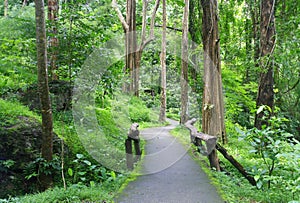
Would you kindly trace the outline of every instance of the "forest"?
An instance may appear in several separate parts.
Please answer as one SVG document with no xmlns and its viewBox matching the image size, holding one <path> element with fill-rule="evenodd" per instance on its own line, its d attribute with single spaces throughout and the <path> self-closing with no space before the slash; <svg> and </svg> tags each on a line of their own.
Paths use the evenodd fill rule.
<svg viewBox="0 0 300 203">
<path fill-rule="evenodd" d="M 124 145 L 130 126 L 138 122 L 140 130 L 160 126 L 168 126 L 170 119 L 180 122 L 170 133 L 188 148 L 188 152 L 208 176 L 225 202 L 280 202 L 295 203 L 300 202 L 300 15 L 300 1 L 288 0 L 120 0 L 64 0 L 2 0 L 0 6 L 0 184 L 0 202 L 113 202 L 126 185 L 138 177 L 139 161 L 133 171 L 127 168 Z M 186 124 L 193 118 L 197 119 L 194 125 L 198 132 L 217 138 L 217 142 L 209 153 L 203 154 L 203 145 L 207 140 L 201 136 L 200 144 L 192 138 Z M 145 151 L 146 140 L 140 140 L 141 152 Z"/>
</svg>

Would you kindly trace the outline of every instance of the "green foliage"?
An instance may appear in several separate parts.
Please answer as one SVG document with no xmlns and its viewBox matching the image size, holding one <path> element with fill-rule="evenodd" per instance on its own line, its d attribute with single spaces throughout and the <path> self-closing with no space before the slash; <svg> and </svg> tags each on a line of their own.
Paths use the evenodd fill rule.
<svg viewBox="0 0 300 203">
<path fill-rule="evenodd" d="M 24 171 L 25 179 L 28 180 L 35 177 L 35 178 L 39 177 L 37 176 L 42 173 L 47 175 L 51 175 L 54 177 L 59 175 L 61 171 L 61 163 L 59 157 L 56 156 L 55 155 L 51 161 L 46 161 L 44 158 L 40 157 L 36 158 L 34 161 L 27 163 L 24 169 Z"/>
<path fill-rule="evenodd" d="M 299 177 L 294 174 L 299 174 L 300 166 L 298 150 L 299 148 L 299 141 L 293 138 L 292 134 L 286 132 L 286 127 L 287 119 L 273 116 L 268 121 L 268 126 L 264 126 L 261 130 L 254 128 L 246 132 L 237 129 L 241 135 L 239 142 L 248 141 L 242 145 L 243 148 L 238 152 L 247 153 L 246 149 L 248 149 L 248 155 L 241 155 L 247 157 L 247 161 L 248 165 L 252 165 L 252 169 L 248 169 L 253 176 L 257 183 L 257 188 L 266 190 L 273 193 L 281 191 L 283 195 L 279 198 L 276 194 L 272 200 L 274 202 L 281 201 L 288 202 L 286 201 L 296 200 L 299 195 Z M 248 142 L 251 147 L 250 148 L 245 146 Z M 263 110 L 263 108 L 259 108 L 259 112 Z"/>
<path fill-rule="evenodd" d="M 33 203 L 31 202 L 40 203 L 71 203 L 94 202 L 113 202 L 114 195 L 115 195 L 117 190 L 125 180 L 125 176 L 119 176 L 113 181 L 105 182 L 101 184 L 95 184 L 92 186 L 76 185 L 72 185 L 66 189 L 57 187 L 46 191 L 42 193 L 28 195 L 21 197 L 5 199 L 0 200 L 1 203 L 20 203 L 18 202 L 27 203 Z"/>
<path fill-rule="evenodd" d="M 27 85 L 36 81 L 36 77 L 35 56 L 36 58 L 35 49 L 35 30 L 34 11 L 34 7 L 27 7 L 21 10 L 16 9 L 13 13 L 11 13 L 9 18 L 0 18 L 0 26 L 3 30 L 0 34 L 0 95 L 18 90 L 20 88 L 26 88 Z"/>
<path fill-rule="evenodd" d="M 0 17 L 0 27 L 1 25 L 0 39 L 6 38 L 7 39 L 30 39 L 35 38 L 35 23 L 34 10 L 34 6 L 30 5 L 32 6 L 27 6 L 23 8 L 21 8 L 17 6 L 14 7 L 9 14 L 9 17 L 5 18 Z M 11 3 L 13 2 L 8 2 Z"/>
<path fill-rule="evenodd" d="M 83 1 L 77 1 L 75 2 L 65 2 L 62 6 L 63 10 L 60 14 L 59 19 L 56 25 L 58 32 L 57 37 L 59 41 L 58 53 L 59 53 L 57 61 L 58 68 L 57 73 L 60 78 L 64 80 L 71 80 L 75 79 L 85 60 L 100 44 L 110 39 L 117 30 L 122 28 L 114 24 L 117 20 L 115 16 L 111 12 L 110 1 L 93 2 L 87 3 Z M 118 69 L 112 69 L 114 73 Z M 116 76 L 114 74 L 112 78 Z"/>
<path fill-rule="evenodd" d="M 68 168 L 67 173 L 71 178 L 72 179 L 71 183 L 74 184 L 83 184 L 88 186 L 92 186 L 96 183 L 99 183 L 107 181 L 112 181 L 116 180 L 116 174 L 114 171 L 110 171 L 108 170 L 104 167 L 99 164 L 94 164 L 81 154 L 76 154 L 76 158 L 77 159 L 73 160 L 72 168 L 70 167 Z"/>
<path fill-rule="evenodd" d="M 15 101 L 7 101 L 0 98 L 0 127 L 17 124 L 17 122 L 20 121 L 16 118 L 20 116 L 32 117 L 38 120 L 40 120 L 40 119 L 37 115 L 30 111 L 29 110 L 28 108 L 20 104 L 19 102 Z"/>
<path fill-rule="evenodd" d="M 15 162 L 16 161 L 12 160 L 8 159 L 10 160 L 0 160 L 0 172 L 3 173 L 8 173 L 8 169 L 12 168 L 14 166 Z"/>
<path fill-rule="evenodd" d="M 238 123 L 243 126 L 250 127 L 252 126 L 253 120 L 250 115 L 250 113 L 254 113 L 256 108 L 255 99 L 254 95 L 256 95 L 257 89 L 257 84 L 253 82 L 247 84 L 243 84 L 243 80 L 241 75 L 233 71 L 226 67 L 222 71 L 223 84 L 225 91 L 225 96 L 226 94 L 225 100 L 226 118 L 234 123 Z"/>
<path fill-rule="evenodd" d="M 150 120 L 150 111 L 146 106 L 140 99 L 133 97 L 132 98 L 130 101 L 129 112 L 130 120 L 133 122 L 149 122 Z"/>
</svg>

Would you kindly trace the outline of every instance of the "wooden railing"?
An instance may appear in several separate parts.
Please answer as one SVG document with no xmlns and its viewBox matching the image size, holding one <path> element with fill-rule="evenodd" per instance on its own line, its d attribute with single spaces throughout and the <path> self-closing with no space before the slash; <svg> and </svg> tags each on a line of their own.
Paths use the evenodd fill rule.
<svg viewBox="0 0 300 203">
<path fill-rule="evenodd" d="M 213 149 L 217 149 L 237 170 L 248 180 L 251 185 L 256 186 L 256 182 L 253 176 L 250 175 L 244 168 L 233 156 L 229 155 L 227 151 L 221 144 L 217 143 L 217 137 L 215 136 L 209 135 L 199 132 L 198 131 L 195 126 L 193 126 L 197 119 L 193 118 L 194 119 L 188 120 L 185 124 L 185 126 L 190 130 L 190 134 L 191 142 L 197 147 L 199 152 L 204 155 L 207 156 L 211 153 Z M 202 141 L 204 141 L 205 145 L 203 145 Z"/>
</svg>

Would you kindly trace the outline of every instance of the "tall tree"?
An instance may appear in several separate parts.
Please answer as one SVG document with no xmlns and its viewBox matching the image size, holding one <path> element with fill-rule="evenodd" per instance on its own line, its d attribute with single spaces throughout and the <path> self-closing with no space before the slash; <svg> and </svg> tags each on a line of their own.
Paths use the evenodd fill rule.
<svg viewBox="0 0 300 203">
<path fill-rule="evenodd" d="M 159 121 L 161 122 L 165 122 L 166 120 L 166 78 L 166 37 L 167 21 L 166 16 L 167 18 L 166 9 L 166 0 L 162 0 L 163 13 L 162 40 L 162 50 L 160 59 L 161 63 L 161 103 Z"/>
<path fill-rule="evenodd" d="M 263 105 L 266 105 L 273 109 L 274 101 L 274 92 L 273 88 L 274 84 L 273 71 L 273 54 L 275 47 L 276 42 L 275 33 L 275 0 L 261 0 L 260 38 L 260 66 L 261 70 L 260 77 L 256 106 L 259 107 Z M 263 125 L 267 125 L 267 120 L 262 118 L 270 116 L 265 114 L 265 111 L 261 111 L 255 115 L 255 128 L 261 129 Z"/>
<path fill-rule="evenodd" d="M 43 158 L 47 161 L 51 161 L 53 152 L 53 125 L 51 104 L 50 100 L 48 83 L 47 60 L 47 49 L 46 30 L 45 23 L 44 0 L 35 0 L 35 8 L 36 30 L 36 41 L 37 53 L 38 85 L 38 89 L 41 106 L 42 122 L 42 135 L 41 140 L 42 138 L 41 154 Z M 46 189 L 52 186 L 52 179 L 51 175 L 41 172 L 40 176 L 41 188 Z"/>
<path fill-rule="evenodd" d="M 58 49 L 57 27 L 58 9 L 59 9 L 58 2 L 57 0 L 48 0 L 48 18 L 50 27 L 49 30 L 50 37 L 49 41 L 49 45 L 50 49 L 49 50 L 50 64 L 50 68 L 51 72 L 52 80 L 58 80 L 58 76 L 56 72 L 57 68 L 57 62 L 56 64 L 57 59 Z"/>
<path fill-rule="evenodd" d="M 220 49 L 218 25 L 218 7 L 217 0 L 201 0 L 202 10 L 203 8 L 202 25 L 202 37 L 204 53 L 204 88 L 203 92 L 202 119 L 202 129 L 204 133 L 215 136 L 219 136 L 224 144 L 226 141 L 226 137 L 224 115 L 224 108 L 222 86 L 221 70 Z M 220 169 L 219 163 L 216 150 L 213 150 L 209 157 L 210 165 L 219 171 Z"/>
<path fill-rule="evenodd" d="M 181 55 L 181 75 L 180 79 L 181 93 L 181 111 L 180 124 L 183 124 L 187 122 L 188 118 L 188 27 L 189 7 L 189 0 L 185 0 L 184 2 L 185 4 L 183 17 L 182 24 L 182 34 Z"/>
<path fill-rule="evenodd" d="M 4 0 L 4 16 L 5 18 L 8 14 L 8 0 Z"/>
<path fill-rule="evenodd" d="M 188 27 L 192 42 L 191 49 L 192 54 L 191 55 L 192 68 L 190 70 L 192 80 L 191 82 L 191 86 L 193 90 L 193 92 L 199 93 L 200 89 L 199 87 L 200 87 L 199 74 L 200 70 L 199 69 L 199 60 L 197 56 L 197 48 L 201 42 L 201 19 L 200 17 L 201 13 L 201 9 L 200 2 L 196 0 L 190 0 L 189 5 L 189 23 Z"/>
<path fill-rule="evenodd" d="M 143 51 L 147 44 L 154 40 L 154 26 L 156 14 L 157 10 L 159 6 L 160 0 L 156 0 L 152 13 L 151 17 L 150 28 L 150 33 L 147 39 L 146 35 L 147 15 L 148 4 L 148 0 L 143 0 L 142 26 L 141 43 L 137 46 L 136 19 L 136 0 L 127 0 L 126 9 L 126 21 L 124 18 L 117 4 L 116 0 L 112 0 L 112 5 L 116 11 L 120 21 L 122 24 L 124 32 L 126 36 L 125 44 L 126 48 L 125 59 L 126 65 L 125 63 L 124 73 L 130 76 L 130 85 L 123 85 L 123 91 L 132 93 L 136 96 L 139 96 L 139 72 L 141 61 Z"/>
</svg>

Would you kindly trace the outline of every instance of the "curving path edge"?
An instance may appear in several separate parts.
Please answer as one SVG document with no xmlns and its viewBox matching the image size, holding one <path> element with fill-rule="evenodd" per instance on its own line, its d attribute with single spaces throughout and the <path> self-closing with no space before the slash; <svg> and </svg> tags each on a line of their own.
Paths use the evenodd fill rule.
<svg viewBox="0 0 300 203">
<path fill-rule="evenodd" d="M 145 152 L 145 156 L 142 161 L 141 172 L 142 175 L 138 176 L 137 179 L 129 183 L 119 196 L 114 201 L 118 203 L 220 203 L 224 202 L 219 195 L 215 187 L 210 182 L 207 176 L 200 167 L 190 156 L 185 148 L 174 137 L 170 135 L 169 131 L 176 127 L 178 123 L 171 120 L 167 120 L 172 124 L 168 126 L 145 129 L 141 131 L 141 138 L 146 140 Z"/>
</svg>

